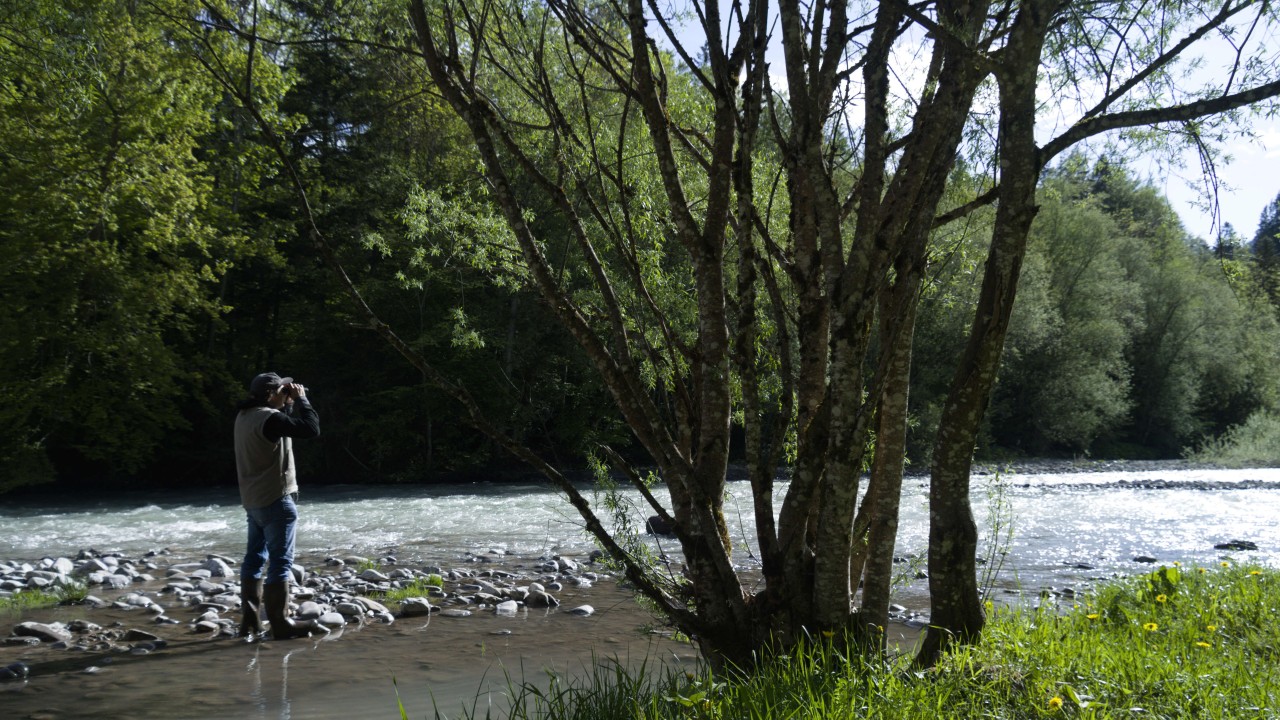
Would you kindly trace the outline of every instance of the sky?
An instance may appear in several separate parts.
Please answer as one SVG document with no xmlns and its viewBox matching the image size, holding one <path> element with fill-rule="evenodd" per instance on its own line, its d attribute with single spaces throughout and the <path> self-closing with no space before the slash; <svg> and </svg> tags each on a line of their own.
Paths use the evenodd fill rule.
<svg viewBox="0 0 1280 720">
<path fill-rule="evenodd" d="M 1219 191 L 1221 222 L 1230 223 L 1245 240 L 1252 240 L 1264 208 L 1280 194 L 1280 121 L 1274 120 L 1254 128 L 1257 138 L 1253 141 L 1239 140 L 1228 147 L 1228 153 L 1234 160 L 1218 168 L 1219 179 L 1228 187 Z M 1181 176 L 1148 174 L 1147 179 L 1167 197 L 1189 232 L 1211 242 L 1216 239 L 1218 232 L 1209 210 L 1198 206 L 1206 192 L 1198 177 L 1198 162 L 1194 156 L 1188 156 L 1185 170 L 1181 171 Z"/>
</svg>

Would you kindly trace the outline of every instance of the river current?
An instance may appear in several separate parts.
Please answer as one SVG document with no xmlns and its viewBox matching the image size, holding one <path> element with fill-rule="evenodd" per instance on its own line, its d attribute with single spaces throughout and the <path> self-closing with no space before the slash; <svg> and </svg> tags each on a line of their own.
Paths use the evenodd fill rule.
<svg viewBox="0 0 1280 720">
<path fill-rule="evenodd" d="M 4 710 L 37 712 L 52 702 L 59 709 L 48 717 L 394 717 L 397 689 L 412 717 L 427 717 L 433 701 L 449 704 L 504 688 L 506 674 L 580 669 L 601 657 L 693 661 L 689 649 L 644 631 L 654 621 L 611 582 L 587 590 L 565 589 L 565 608 L 584 601 L 604 610 L 586 621 L 555 613 L 527 613 L 516 621 L 482 617 L 354 628 L 328 641 L 243 646 L 230 643 L 198 643 L 166 650 L 146 662 L 118 662 L 102 674 L 84 675 L 73 659 L 45 666 L 44 677 L 0 688 L 0 717 L 23 717 Z M 1083 589 L 1097 580 L 1150 569 L 1149 561 L 1213 564 L 1225 559 L 1280 566 L 1280 470 L 1132 469 L 1052 473 L 1005 472 L 974 476 L 974 510 L 989 568 L 1000 571 L 992 583 L 996 601 L 1036 595 L 1042 590 Z M 474 556 L 499 551 L 513 564 L 551 554 L 585 558 L 595 547 L 572 508 L 552 489 L 537 484 L 479 483 L 447 485 L 302 487 L 298 556 L 313 565 L 330 556 L 394 557 L 399 565 L 465 566 Z M 45 556 L 75 556 L 82 548 L 134 556 L 167 549 L 170 561 L 216 553 L 236 558 L 243 552 L 244 518 L 233 487 L 177 493 L 116 493 L 109 497 L 7 501 L 0 506 L 0 559 L 33 561 Z M 895 601 L 911 610 L 927 611 L 926 581 L 916 577 L 927 542 L 927 480 L 906 479 L 897 552 L 903 577 Z M 739 548 L 735 558 L 748 577 L 756 567 L 749 484 L 733 480 L 728 486 L 727 518 Z M 1226 551 L 1214 546 L 1232 541 L 1252 542 L 1258 550 Z M 40 619 L 74 619 L 77 610 L 63 607 Z M 629 496 L 641 526 L 646 513 L 637 494 Z M 676 554 L 672 542 L 652 540 L 659 551 Z M 16 618 L 0 618 L 5 633 Z"/>
</svg>

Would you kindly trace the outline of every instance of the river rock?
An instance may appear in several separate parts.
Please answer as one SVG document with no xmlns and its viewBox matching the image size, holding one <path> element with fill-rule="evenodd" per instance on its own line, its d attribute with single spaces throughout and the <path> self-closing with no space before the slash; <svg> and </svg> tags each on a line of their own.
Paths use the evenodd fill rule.
<svg viewBox="0 0 1280 720">
<path fill-rule="evenodd" d="M 363 597 L 355 597 L 352 601 L 362 606 L 366 612 L 377 614 L 390 614 L 389 609 L 384 605 L 371 599 Z"/>
<path fill-rule="evenodd" d="M 1256 551 L 1258 548 L 1255 542 L 1240 540 L 1232 540 L 1225 543 L 1216 544 L 1214 548 L 1219 550 L 1238 551 Z"/>
<path fill-rule="evenodd" d="M 385 574 L 373 568 L 367 568 L 358 575 L 358 578 L 370 582 L 389 582 L 390 578 Z"/>
<path fill-rule="evenodd" d="M 295 614 L 298 618 L 306 620 L 311 619 L 317 619 L 326 613 L 325 609 L 317 603 L 313 601 L 304 601 L 299 606 Z"/>
<path fill-rule="evenodd" d="M 81 619 L 77 619 L 67 623 L 67 629 L 73 632 L 80 633 L 96 633 L 102 630 L 101 626 L 91 622 Z"/>
<path fill-rule="evenodd" d="M 121 638 L 126 642 L 152 643 L 163 642 L 160 637 L 148 632 L 136 629 L 129 629 Z"/>
<path fill-rule="evenodd" d="M 558 607 L 560 603 L 556 598 L 540 589 L 536 590 L 533 588 L 535 584 L 530 586 L 530 591 L 528 595 L 525 599 L 526 606 L 532 608 L 543 608 Z"/>
<path fill-rule="evenodd" d="M 516 616 L 519 606 L 517 602 L 513 600 L 507 600 L 497 604 L 495 608 L 495 614 L 499 616 L 508 617 Z"/>
<path fill-rule="evenodd" d="M 471 611 L 457 608 L 450 608 L 440 611 L 439 614 L 444 617 L 459 618 L 471 617 L 472 613 Z"/>
<path fill-rule="evenodd" d="M 108 574 L 103 574 L 102 578 L 99 583 L 103 586 L 110 589 L 123 589 L 129 586 L 132 581 L 129 577 L 113 573 Z"/>
<path fill-rule="evenodd" d="M 209 577 L 218 578 L 228 578 L 235 577 L 236 573 L 229 567 L 228 563 L 221 559 L 216 557 L 210 557 L 204 564 L 204 569 L 210 573 Z"/>
<path fill-rule="evenodd" d="M 654 515 L 647 518 L 646 523 L 646 532 L 649 534 L 663 536 L 669 536 L 675 534 L 672 525 L 660 516 Z"/>
<path fill-rule="evenodd" d="M 578 568 L 578 564 L 571 558 L 560 556 L 555 557 L 560 572 L 575 572 Z"/>
<path fill-rule="evenodd" d="M 344 627 L 347 623 L 346 619 L 338 612 L 326 612 L 318 617 L 315 621 L 326 627 Z"/>
<path fill-rule="evenodd" d="M 29 621 L 18 624 L 13 630 L 13 634 L 19 636 L 35 637 L 43 642 L 69 642 L 73 636 L 62 624 L 58 623 L 47 624 Z"/>
<path fill-rule="evenodd" d="M 585 617 L 592 615 L 594 612 L 594 608 L 590 605 L 583 605 L 571 609 L 566 612 L 571 615 Z"/>
<path fill-rule="evenodd" d="M 1133 557 L 1133 562 L 1143 563 L 1150 564 L 1158 562 L 1158 559 L 1150 556 L 1141 555 Z"/>
<path fill-rule="evenodd" d="M 337 604 L 334 608 L 336 612 L 345 617 L 363 617 L 366 613 L 366 608 L 359 603 L 350 601 L 344 601 Z"/>
<path fill-rule="evenodd" d="M 415 597 L 413 598 L 407 598 L 401 602 L 400 609 L 400 615 L 403 617 L 411 617 L 428 615 L 434 611 L 435 609 L 426 598 Z"/>
</svg>

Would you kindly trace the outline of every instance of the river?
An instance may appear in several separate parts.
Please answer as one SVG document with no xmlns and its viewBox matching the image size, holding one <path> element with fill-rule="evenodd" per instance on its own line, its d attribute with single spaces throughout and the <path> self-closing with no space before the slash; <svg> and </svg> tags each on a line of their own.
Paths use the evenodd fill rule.
<svg viewBox="0 0 1280 720">
<path fill-rule="evenodd" d="M 412 717 L 428 717 L 434 701 L 449 710 L 468 697 L 490 703 L 506 684 L 505 673 L 581 670 L 596 658 L 617 656 L 630 661 L 693 662 L 688 648 L 645 631 L 654 621 L 611 582 L 602 582 L 587 590 L 565 588 L 564 607 L 583 601 L 603 610 L 587 620 L 558 613 L 527 613 L 516 620 L 482 617 L 365 627 L 322 642 L 270 643 L 258 646 L 192 641 L 141 659 L 119 658 L 96 674 L 83 674 L 84 664 L 65 652 L 24 683 L 0 682 L 0 718 L 47 711 L 48 717 L 285 718 L 395 717 L 397 689 Z M 1207 564 L 1226 558 L 1280 566 L 1280 469 L 1216 470 L 1128 464 L 1092 472 L 1010 472 L 974 476 L 974 510 L 983 538 L 982 555 L 992 558 L 994 599 L 1007 602 L 1048 589 L 1078 591 L 1099 580 L 1152 567 L 1134 559 Z M 453 485 L 304 487 L 297 547 L 304 562 L 319 564 L 328 556 L 395 557 L 398 564 L 464 567 L 477 555 L 500 550 L 513 565 L 551 554 L 586 557 L 594 547 L 569 505 L 551 489 L 529 484 L 474 483 Z M 6 502 L 0 505 L 0 560 L 35 560 L 45 556 L 72 556 L 86 548 L 135 556 L 167 548 L 169 561 L 215 553 L 236 557 L 242 552 L 244 519 L 232 487 L 177 493 L 118 493 L 102 498 L 71 497 Z M 927 610 L 926 581 L 913 576 L 927 541 L 927 491 L 923 477 L 905 481 L 898 551 L 904 576 L 895 601 L 913 610 Z M 750 489 L 746 481 L 731 481 L 726 509 L 744 574 L 755 570 Z M 1257 544 L 1257 551 L 1227 552 L 1213 546 L 1237 539 Z M 78 609 L 60 608 L 37 619 L 75 619 Z M 656 549 L 674 552 L 668 541 Z"/>
</svg>

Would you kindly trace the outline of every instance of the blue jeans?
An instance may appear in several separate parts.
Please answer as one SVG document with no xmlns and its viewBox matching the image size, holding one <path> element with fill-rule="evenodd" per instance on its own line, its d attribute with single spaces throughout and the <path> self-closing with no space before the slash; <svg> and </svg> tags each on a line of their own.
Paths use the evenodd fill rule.
<svg viewBox="0 0 1280 720">
<path fill-rule="evenodd" d="M 293 495 L 285 495 L 274 503 L 261 508 L 247 509 L 248 542 L 241 572 L 242 582 L 247 583 L 263 578 L 263 566 L 267 566 L 264 584 L 282 583 L 289 580 L 293 561 L 298 513 Z"/>
</svg>

